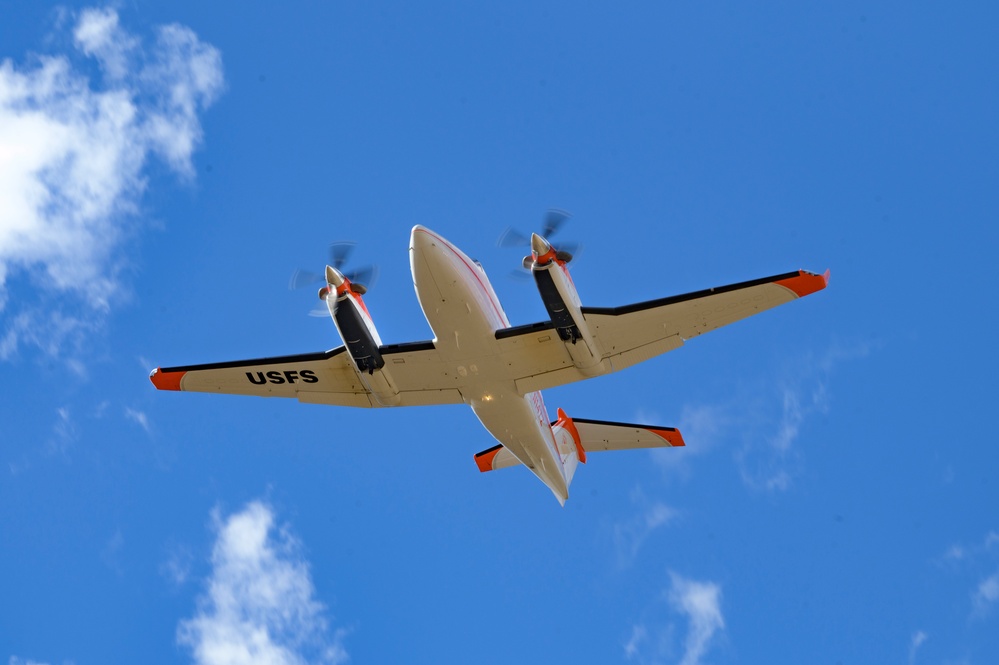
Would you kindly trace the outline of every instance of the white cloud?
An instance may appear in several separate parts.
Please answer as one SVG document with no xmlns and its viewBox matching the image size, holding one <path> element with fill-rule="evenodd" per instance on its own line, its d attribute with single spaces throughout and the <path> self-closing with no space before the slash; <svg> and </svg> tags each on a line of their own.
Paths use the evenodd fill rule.
<svg viewBox="0 0 999 665">
<path fill-rule="evenodd" d="M 698 665 L 716 633 L 724 628 L 724 620 L 720 609 L 721 587 L 713 582 L 697 582 L 670 571 L 671 587 L 668 597 L 670 603 L 674 610 L 685 615 L 689 622 L 683 656 L 679 665 Z"/>
<path fill-rule="evenodd" d="M 670 585 L 657 599 L 660 603 L 665 599 L 672 614 L 683 616 L 687 628 L 682 645 L 678 651 L 676 635 L 680 632 L 675 621 L 667 616 L 645 616 L 640 622 L 633 624 L 629 638 L 623 645 L 625 659 L 644 665 L 658 665 L 669 662 L 677 662 L 681 665 L 700 665 L 704 656 L 725 626 L 721 608 L 721 587 L 717 583 L 690 579 L 671 571 L 669 571 Z M 659 614 L 661 606 L 657 604 L 653 614 Z"/>
<path fill-rule="evenodd" d="M 308 563 L 302 555 L 300 543 L 284 528 L 275 528 L 273 511 L 262 502 L 253 502 L 223 521 L 217 510 L 213 516 L 217 535 L 211 559 L 212 571 L 194 617 L 181 622 L 178 628 L 178 642 L 192 649 L 195 663 L 202 665 L 288 665 L 306 663 L 342 663 L 348 658 L 342 644 L 343 630 L 330 635 L 324 607 L 315 597 Z"/>
<path fill-rule="evenodd" d="M 74 32 L 74 43 L 85 54 L 98 59 L 108 76 L 119 80 L 127 75 L 129 67 L 128 58 L 139 46 L 138 40 L 126 34 L 119 26 L 119 17 L 113 9 L 107 8 L 102 9 L 90 8 L 83 11 Z"/>
<path fill-rule="evenodd" d="M 184 178 L 192 176 L 191 155 L 202 139 L 199 113 L 212 104 L 224 86 L 219 50 L 200 41 L 190 29 L 175 24 L 158 28 L 155 42 L 148 47 L 122 27 L 114 9 L 88 9 L 81 11 L 73 29 L 73 43 L 80 54 L 98 60 L 103 75 L 97 85 L 66 55 L 35 56 L 27 66 L 17 66 L 9 59 L 0 62 L 0 310 L 10 310 L 0 337 L 0 359 L 9 357 L 23 344 L 38 346 L 51 356 L 60 352 L 62 340 L 98 326 L 102 315 L 123 291 L 119 278 L 124 263 L 119 251 L 147 183 L 142 170 L 153 152 Z M 59 318 L 44 314 L 52 297 L 59 297 Z M 13 278 L 20 277 L 17 303 L 10 297 Z"/>
<path fill-rule="evenodd" d="M 16 656 L 11 656 L 8 662 L 8 665 L 48 665 L 40 661 L 36 661 L 31 659 L 22 659 Z"/>
</svg>

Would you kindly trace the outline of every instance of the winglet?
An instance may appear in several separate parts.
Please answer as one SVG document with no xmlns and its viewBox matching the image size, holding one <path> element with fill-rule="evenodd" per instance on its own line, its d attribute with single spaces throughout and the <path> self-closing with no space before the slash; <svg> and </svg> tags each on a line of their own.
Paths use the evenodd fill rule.
<svg viewBox="0 0 999 665">
<path fill-rule="evenodd" d="M 181 391 L 181 381 L 186 373 L 183 371 L 176 372 L 164 371 L 159 367 L 150 372 L 150 380 L 157 389 L 162 390 L 166 390 Z"/>
<path fill-rule="evenodd" d="M 828 270 L 822 275 L 820 275 L 803 270 L 799 270 L 799 275 L 775 282 L 775 283 L 788 289 L 795 293 L 799 298 L 816 292 L 825 288 L 828 284 L 830 276 L 830 270 Z"/>
</svg>

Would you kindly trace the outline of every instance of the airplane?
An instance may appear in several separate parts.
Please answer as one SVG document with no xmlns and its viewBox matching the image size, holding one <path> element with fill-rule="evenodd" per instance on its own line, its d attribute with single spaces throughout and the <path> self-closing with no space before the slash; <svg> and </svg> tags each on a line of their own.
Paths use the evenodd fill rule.
<svg viewBox="0 0 999 665">
<path fill-rule="evenodd" d="M 156 389 L 295 398 L 304 403 L 374 408 L 465 403 L 498 443 L 473 457 L 481 472 L 522 465 L 535 474 L 564 506 L 575 471 L 590 452 L 686 445 L 677 428 L 568 417 L 560 407 L 552 422 L 540 391 L 615 372 L 681 347 L 687 340 L 733 322 L 826 288 L 830 271 L 822 275 L 802 270 L 660 299 L 609 308 L 583 307 L 567 266 L 572 257 L 535 232 L 530 238 L 531 254 L 525 258 L 550 319 L 512 327 L 482 266 L 436 232 L 417 224 L 410 234 L 409 257 L 417 298 L 434 335 L 433 340 L 384 345 L 362 298 L 366 290 L 334 266 L 325 266 L 325 286 L 318 291 L 344 343 L 331 350 L 308 354 L 172 367 L 157 367 L 149 376 Z"/>
</svg>

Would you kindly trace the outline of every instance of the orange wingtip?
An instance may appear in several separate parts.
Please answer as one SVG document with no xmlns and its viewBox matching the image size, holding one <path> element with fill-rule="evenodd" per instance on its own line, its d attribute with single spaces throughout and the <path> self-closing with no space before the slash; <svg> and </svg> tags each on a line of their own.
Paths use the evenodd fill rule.
<svg viewBox="0 0 999 665">
<path fill-rule="evenodd" d="M 685 443 L 678 429 L 665 430 L 657 429 L 649 429 L 647 430 L 659 436 L 664 439 L 673 447 L 684 447 Z"/>
<path fill-rule="evenodd" d="M 150 380 L 157 389 L 162 390 L 166 390 L 181 391 L 181 381 L 186 372 L 182 371 L 178 372 L 163 372 L 160 368 L 156 368 L 150 375 Z"/>
<path fill-rule="evenodd" d="M 802 270 L 800 270 L 797 276 L 775 282 L 775 283 L 788 289 L 795 293 L 799 298 L 816 292 L 825 288 L 828 284 L 830 276 L 830 269 L 821 275 Z"/>
<path fill-rule="evenodd" d="M 480 472 L 485 472 L 493 470 L 492 464 L 494 458 L 502 448 L 500 444 L 491 449 L 475 455 L 475 460 Z"/>
</svg>

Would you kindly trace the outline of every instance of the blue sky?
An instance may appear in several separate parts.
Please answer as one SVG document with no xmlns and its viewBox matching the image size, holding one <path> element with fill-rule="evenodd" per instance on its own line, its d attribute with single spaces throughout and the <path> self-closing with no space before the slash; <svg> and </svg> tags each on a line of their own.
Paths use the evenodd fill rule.
<svg viewBox="0 0 999 665">
<path fill-rule="evenodd" d="M 0 663 L 578 662 L 611 663 L 990 663 L 999 651 L 999 454 L 994 444 L 994 297 L 999 139 L 995 9 L 985 3 L 659 3 L 627 6 L 547 2 L 481 7 L 465 3 L 250 3 L 237 10 L 208 3 L 132 1 L 111 6 L 0 3 L 0 364 Z M 494 244 L 507 225 L 532 231 L 552 205 L 575 214 L 562 236 L 586 245 L 572 268 L 584 305 L 614 306 L 803 268 L 833 273 L 828 290 L 692 341 L 682 349 L 623 372 L 546 392 L 547 405 L 575 416 L 679 426 L 686 449 L 597 455 L 577 473 L 565 508 L 523 468 L 480 475 L 471 456 L 493 442 L 465 406 L 359 411 L 251 398 L 155 392 L 146 375 L 153 367 L 316 351 L 340 345 L 331 321 L 307 317 L 315 294 L 286 290 L 295 268 L 322 268 L 330 241 L 353 239 L 358 263 L 378 262 L 381 276 L 366 300 L 385 343 L 431 338 L 411 284 L 406 243 L 413 224 L 430 226 L 483 263 L 513 324 L 541 321 L 545 311 L 531 283 L 507 278 L 522 256 Z"/>
</svg>

